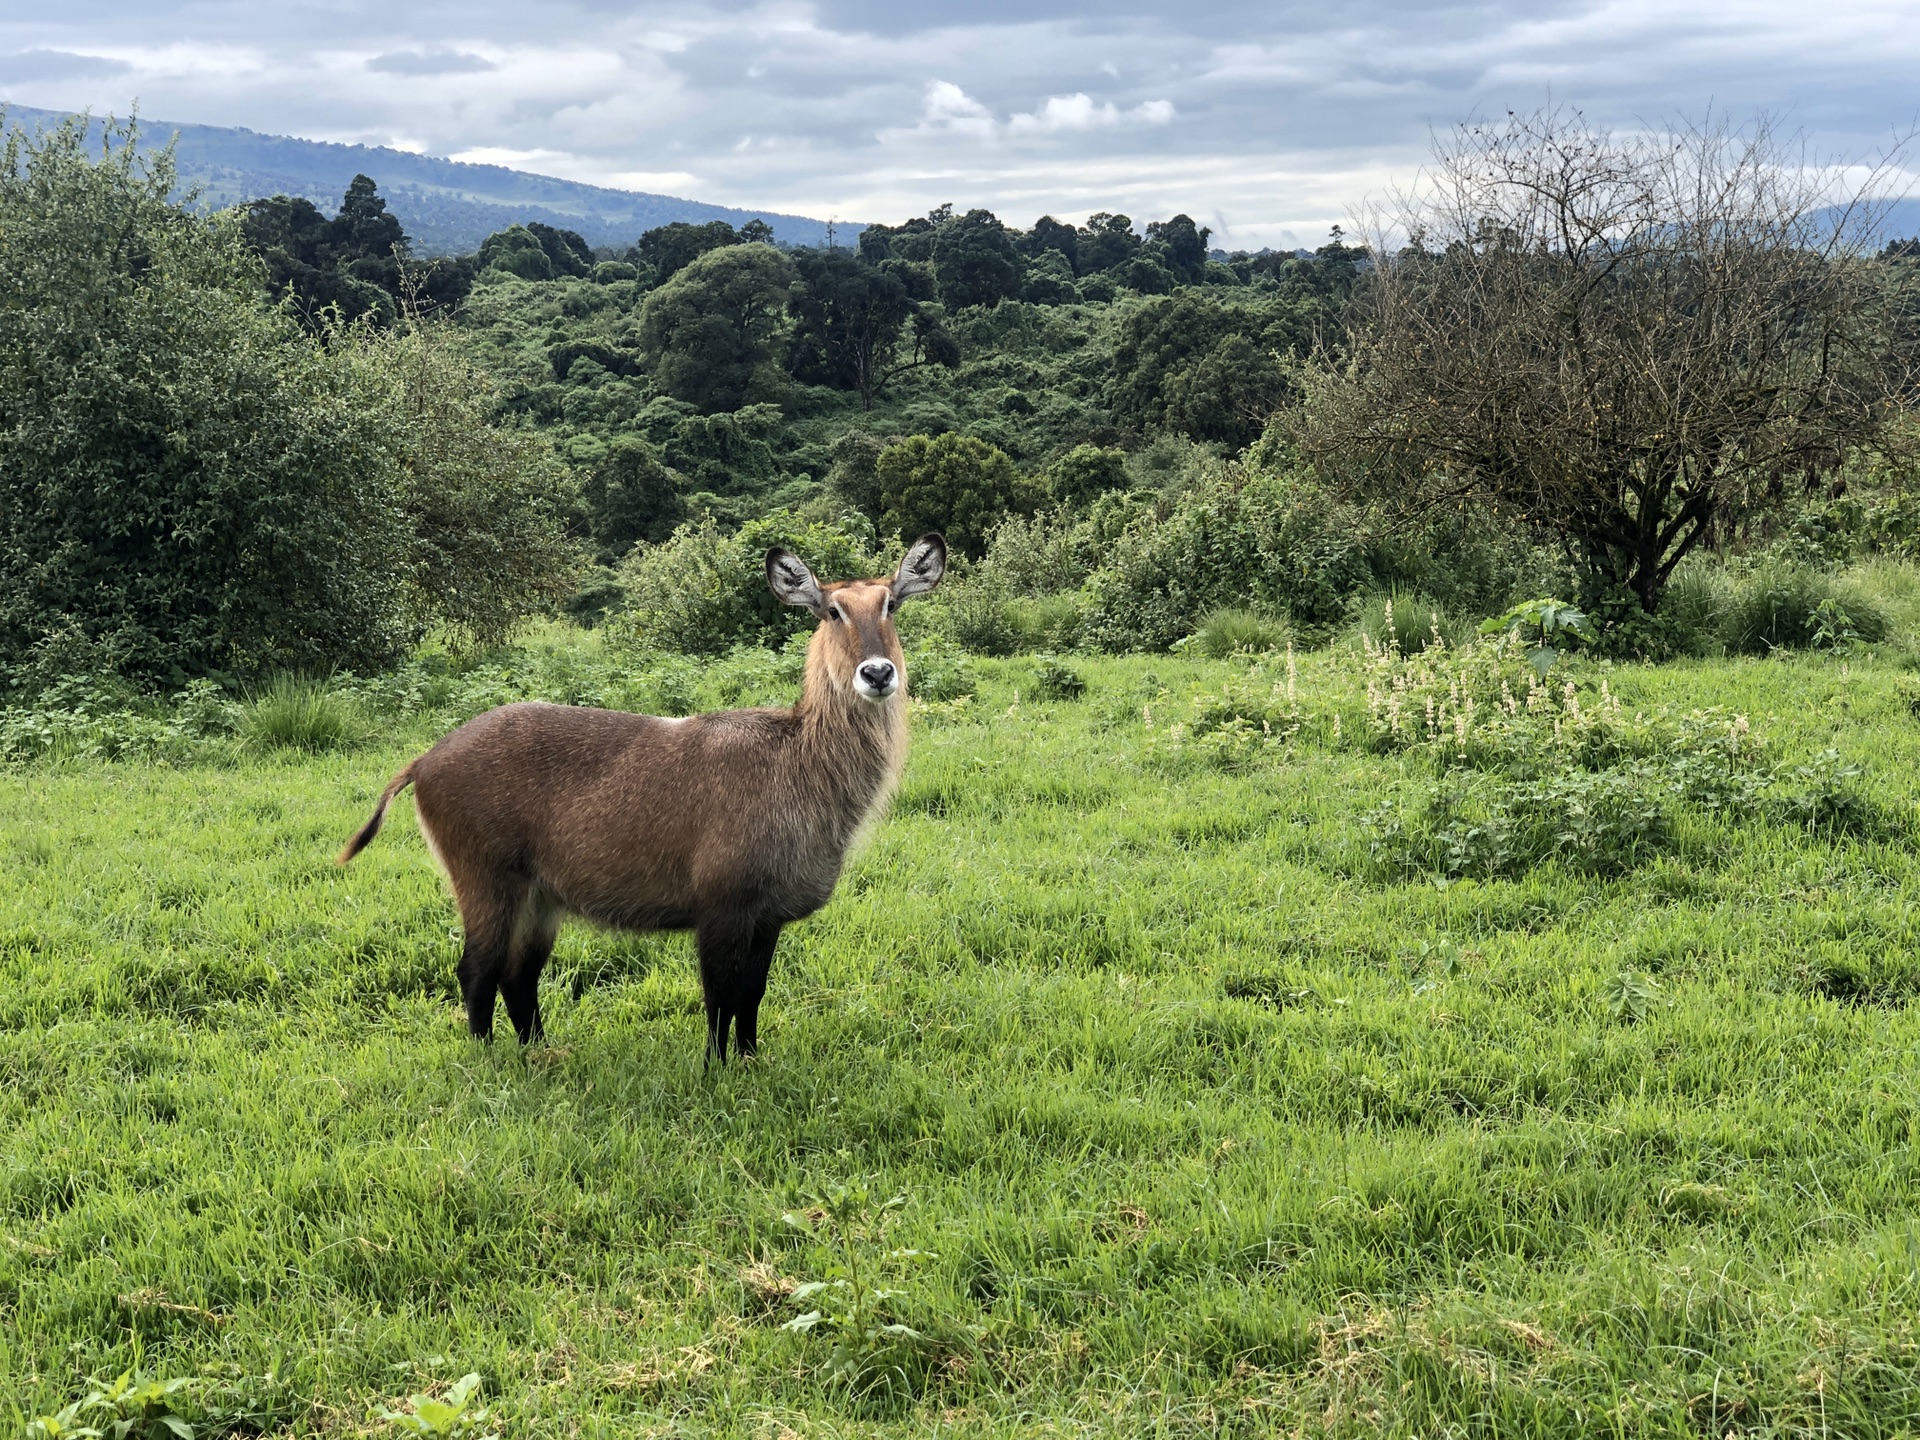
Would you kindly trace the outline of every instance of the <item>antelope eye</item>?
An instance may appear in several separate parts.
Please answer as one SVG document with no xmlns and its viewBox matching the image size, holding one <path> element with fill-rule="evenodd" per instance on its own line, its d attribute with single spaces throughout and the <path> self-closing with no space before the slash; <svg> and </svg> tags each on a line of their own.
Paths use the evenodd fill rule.
<svg viewBox="0 0 1920 1440">
<path fill-rule="evenodd" d="M 829 614 L 832 619 L 845 624 L 845 615 L 839 606 L 836 604 L 830 607 Z"/>
</svg>

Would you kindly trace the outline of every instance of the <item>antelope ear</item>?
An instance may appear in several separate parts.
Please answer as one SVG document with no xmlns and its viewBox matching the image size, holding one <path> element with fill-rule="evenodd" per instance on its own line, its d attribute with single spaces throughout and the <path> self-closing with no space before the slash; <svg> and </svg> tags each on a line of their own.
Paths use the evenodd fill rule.
<svg viewBox="0 0 1920 1440">
<path fill-rule="evenodd" d="M 946 566 L 947 546 L 943 536 L 938 533 L 930 533 L 919 538 L 909 547 L 898 568 L 891 587 L 892 599 L 896 602 L 931 591 L 940 583 Z"/>
<path fill-rule="evenodd" d="M 817 616 L 825 616 L 826 602 L 816 578 L 804 562 L 786 550 L 775 546 L 766 553 L 765 564 L 768 585 L 773 594 L 784 604 L 810 609 Z"/>
</svg>

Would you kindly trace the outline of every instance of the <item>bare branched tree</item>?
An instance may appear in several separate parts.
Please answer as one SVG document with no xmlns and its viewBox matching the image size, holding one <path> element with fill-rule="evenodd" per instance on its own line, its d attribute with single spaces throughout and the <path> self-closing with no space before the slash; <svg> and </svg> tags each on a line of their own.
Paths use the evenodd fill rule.
<svg viewBox="0 0 1920 1440">
<path fill-rule="evenodd" d="M 1890 417 L 1897 378 L 1883 271 L 1866 254 L 1889 164 L 1844 178 L 1763 122 L 1737 129 L 1719 121 L 1662 134 L 1616 134 L 1590 126 L 1576 111 L 1548 110 L 1457 130 L 1437 143 L 1428 181 L 1369 229 L 1375 271 L 1356 307 L 1347 352 L 1312 362 L 1292 425 L 1303 451 L 1348 490 L 1414 507 L 1482 503 L 1558 539 L 1584 567 L 1598 595 L 1632 596 L 1651 613 L 1678 560 L 1718 530 L 1815 482 L 1855 447 L 1872 443 Z"/>
</svg>

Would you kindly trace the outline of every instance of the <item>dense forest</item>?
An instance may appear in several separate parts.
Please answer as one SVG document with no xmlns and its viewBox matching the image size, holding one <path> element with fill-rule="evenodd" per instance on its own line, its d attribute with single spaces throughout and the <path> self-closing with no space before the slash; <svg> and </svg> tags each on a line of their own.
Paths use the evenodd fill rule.
<svg viewBox="0 0 1920 1440">
<path fill-rule="evenodd" d="M 360 177 L 331 221 L 306 201 L 275 197 L 249 206 L 245 233 L 267 263 L 271 283 L 313 327 L 364 317 L 388 326 L 405 310 L 450 313 L 464 350 L 500 381 L 499 418 L 546 433 L 584 481 L 587 525 L 603 562 L 703 515 L 732 526 L 780 507 L 820 511 L 837 497 L 881 515 L 862 465 L 862 438 L 956 435 L 984 442 L 1017 467 L 1029 505 L 1060 489 L 1121 488 L 1195 444 L 1229 455 L 1254 442 L 1283 395 L 1287 360 L 1336 335 L 1363 258 L 1335 237 L 1315 254 L 1208 255 L 1208 232 L 1183 214 L 1139 227 L 1126 215 L 1097 214 L 1079 228 L 1045 217 L 1023 232 L 982 209 L 866 228 L 855 247 L 774 249 L 764 225 L 674 224 L 645 232 L 623 251 L 591 247 L 577 234 L 536 223 L 493 234 L 474 256 L 409 264 L 407 240 L 367 177 Z M 1084 446 L 1100 451 L 1062 473 L 1058 462 Z"/>
<path fill-rule="evenodd" d="M 1728 642 L 1682 602 L 1728 580 L 1697 573 L 1707 561 L 1814 567 L 1851 548 L 1911 546 L 1913 244 L 1870 253 L 1823 238 L 1814 197 L 1687 183 L 1749 164 L 1728 131 L 1661 154 L 1585 137 L 1608 183 L 1529 172 L 1566 140 L 1552 114 L 1463 135 L 1449 162 L 1483 188 L 1469 213 L 1408 217 L 1422 243 L 1391 251 L 1334 234 L 1313 253 L 1224 253 L 1187 214 L 1005 224 L 989 210 L 945 207 L 830 247 L 781 247 L 763 221 L 664 224 L 613 247 L 540 222 L 500 229 L 468 256 L 420 258 L 370 176 L 356 177 L 335 212 L 280 194 L 208 217 L 175 204 L 169 156 L 138 151 L 131 128 L 92 151 L 80 126 L 8 138 L 0 189 L 25 302 L 6 314 L 7 609 L 0 617 L 0 665 L 22 693 L 67 673 L 108 671 L 149 687 L 281 669 L 380 668 L 430 632 L 485 644 L 528 615 L 557 609 L 645 644 L 698 652 L 781 639 L 792 623 L 766 606 L 753 557 L 772 542 L 860 567 L 928 528 L 948 534 L 960 571 L 925 623 L 972 650 L 1165 649 L 1230 616 L 1239 644 L 1330 634 L 1393 595 L 1455 629 L 1528 600 L 1569 598 L 1599 621 L 1594 642 L 1628 654 L 1672 654 Z M 1814 635 L 1824 590 L 1795 580 L 1804 615 L 1768 626 L 1766 645 Z M 1732 197 L 1724 214 L 1690 211 L 1709 192 Z"/>
</svg>

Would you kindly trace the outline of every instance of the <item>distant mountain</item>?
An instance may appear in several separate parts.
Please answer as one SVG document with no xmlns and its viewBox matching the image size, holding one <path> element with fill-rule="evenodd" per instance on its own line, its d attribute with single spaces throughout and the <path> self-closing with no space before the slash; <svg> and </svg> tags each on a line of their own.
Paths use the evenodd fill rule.
<svg viewBox="0 0 1920 1440">
<path fill-rule="evenodd" d="M 161 146 L 177 134 L 176 160 L 183 185 L 199 187 L 204 204 L 221 207 L 275 194 L 304 196 L 332 215 L 356 173 L 372 177 L 421 255 L 473 252 L 487 235 L 517 223 L 539 221 L 578 232 L 592 245 L 628 245 L 644 230 L 676 221 L 698 223 L 721 219 L 737 226 L 756 217 L 771 225 L 779 243 L 826 244 L 828 223 L 812 218 L 714 205 L 675 197 L 600 187 L 489 165 L 470 164 L 386 148 L 336 144 L 258 133 L 245 129 L 141 119 L 142 145 Z M 9 104 L 4 113 L 10 123 L 32 126 L 60 123 L 65 113 Z M 835 232 L 844 243 L 865 227 L 843 222 Z"/>
</svg>

